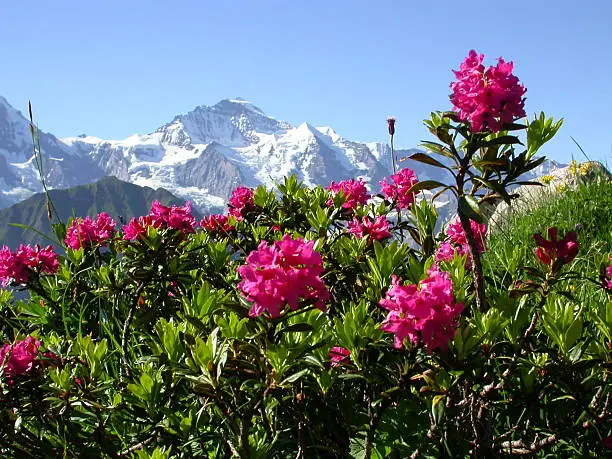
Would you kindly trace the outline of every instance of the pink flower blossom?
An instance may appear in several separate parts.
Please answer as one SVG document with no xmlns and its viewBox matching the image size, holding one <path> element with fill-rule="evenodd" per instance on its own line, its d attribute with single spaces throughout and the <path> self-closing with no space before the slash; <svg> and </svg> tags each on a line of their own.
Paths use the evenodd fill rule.
<svg viewBox="0 0 612 459">
<path fill-rule="evenodd" d="M 496 66 L 492 66 L 485 70 L 483 63 L 484 55 L 471 50 L 468 56 L 457 71 L 453 71 L 458 80 L 450 84 L 452 92 L 450 99 L 453 104 L 453 108 L 461 120 L 470 123 L 472 132 L 479 132 L 486 131 L 497 132 L 501 130 L 505 124 L 509 124 L 517 119 L 525 116 L 524 106 L 526 89 L 512 73 L 514 63 L 505 61 L 500 57 Z"/>
<path fill-rule="evenodd" d="M 604 286 L 608 289 L 612 290 L 612 264 L 611 264 L 607 267 L 606 272 L 606 278 L 604 282 Z M 609 260 L 612 261 L 612 255 Z"/>
<path fill-rule="evenodd" d="M 329 352 L 330 359 L 331 363 L 331 367 L 337 367 L 343 364 L 350 363 L 351 359 L 350 358 L 350 352 L 348 349 L 341 347 L 332 347 Z"/>
<path fill-rule="evenodd" d="M 612 436 L 607 436 L 601 440 L 603 447 L 607 449 L 612 449 Z"/>
<path fill-rule="evenodd" d="M 65 242 L 68 247 L 75 250 L 91 245 L 105 245 L 108 240 L 112 237 L 115 229 L 115 222 L 106 212 L 101 212 L 94 221 L 90 217 L 73 219 L 67 230 Z"/>
<path fill-rule="evenodd" d="M 149 215 L 136 218 L 132 218 L 128 224 L 123 226 L 124 240 L 134 240 L 146 236 L 148 228 L 152 227 L 160 229 L 174 229 L 184 233 L 193 233 L 198 223 L 193 216 L 190 201 L 186 202 L 185 206 L 167 206 L 163 205 L 158 201 L 153 201 Z"/>
<path fill-rule="evenodd" d="M 154 201 L 149 214 L 155 222 L 159 223 L 161 228 L 170 228 L 178 230 L 183 233 L 193 233 L 197 223 L 192 214 L 191 204 L 188 200 L 184 206 L 178 206 L 174 205 L 170 206 L 164 206 L 158 201 Z"/>
<path fill-rule="evenodd" d="M 422 342 L 426 349 L 447 349 L 449 341 L 453 338 L 455 330 L 458 325 L 458 318 L 465 306 L 461 303 L 455 303 L 452 287 L 452 281 L 447 273 L 433 269 L 428 272 L 429 277 L 420 282 L 418 286 L 413 284 L 402 285 L 396 275 L 392 277 L 392 286 L 388 291 L 385 298 L 380 301 L 380 305 L 390 311 L 381 327 L 383 331 L 392 332 L 395 336 L 395 348 L 401 348 L 406 338 L 415 344 Z"/>
<path fill-rule="evenodd" d="M 161 228 L 161 222 L 155 220 L 150 216 L 142 216 L 137 218 L 132 218 L 128 224 L 123 227 L 124 236 L 123 237 L 124 240 L 134 240 L 146 236 L 148 227 Z"/>
<path fill-rule="evenodd" d="M 467 247 L 462 245 L 456 246 L 452 245 L 449 241 L 443 241 L 440 245 L 436 253 L 435 258 L 436 262 L 445 261 L 451 261 L 457 255 L 462 256 L 466 253 Z"/>
<path fill-rule="evenodd" d="M 458 246 L 463 246 L 467 247 L 468 244 L 467 239 L 459 218 L 457 217 L 454 222 L 448 224 L 445 231 L 447 235 L 447 239 L 446 240 Z M 482 254 L 485 250 L 485 244 L 487 229 L 486 224 L 480 224 L 473 220 L 470 220 L 470 226 L 475 239 L 478 252 Z"/>
<path fill-rule="evenodd" d="M 33 368 L 38 355 L 38 349 L 42 343 L 29 335 L 25 340 L 18 341 L 14 344 L 4 344 L 0 349 L 0 368 L 4 376 L 8 379 L 30 372 Z"/>
<path fill-rule="evenodd" d="M 565 264 L 571 262 L 576 256 L 578 252 L 579 246 L 575 232 L 568 232 L 561 240 L 557 240 L 558 234 L 558 230 L 554 226 L 547 229 L 548 240 L 544 239 L 540 234 L 534 234 L 534 238 L 538 247 L 535 250 L 535 254 L 542 263 L 549 266 L 558 260 Z"/>
<path fill-rule="evenodd" d="M 366 185 L 362 179 L 357 180 L 351 179 L 338 182 L 332 182 L 326 189 L 337 195 L 338 193 L 342 193 L 344 200 L 342 208 L 354 210 L 360 205 L 366 205 L 370 195 L 367 191 Z M 333 205 L 333 199 L 329 199 L 327 203 L 328 207 Z"/>
<path fill-rule="evenodd" d="M 212 232 L 226 233 L 230 232 L 234 228 L 229 222 L 227 216 L 220 214 L 215 214 L 206 216 L 201 220 L 200 224 L 201 228 L 207 231 Z"/>
<path fill-rule="evenodd" d="M 348 232 L 354 235 L 359 239 L 369 236 L 374 240 L 381 240 L 392 236 L 389 230 L 389 223 L 384 215 L 376 217 L 373 222 L 369 217 L 365 216 L 360 220 L 354 217 L 353 221 L 348 223 Z"/>
<path fill-rule="evenodd" d="M 440 245 L 435 255 L 436 262 L 452 260 L 456 255 L 462 256 L 467 254 L 466 265 L 467 269 L 471 267 L 471 261 L 469 248 L 466 236 L 464 232 L 459 218 L 456 218 L 453 222 L 448 224 L 445 230 L 446 234 L 446 239 Z M 483 253 L 485 250 L 485 244 L 487 229 L 486 224 L 480 224 L 470 219 L 470 226 L 476 242 L 478 253 Z"/>
<path fill-rule="evenodd" d="M 243 220 L 245 212 L 255 207 L 253 190 L 244 186 L 240 186 L 233 191 L 229 201 L 229 214 L 233 216 L 238 220 Z"/>
<path fill-rule="evenodd" d="M 397 202 L 397 209 L 405 209 L 410 207 L 415 201 L 415 193 L 409 191 L 418 181 L 417 177 L 414 171 L 408 168 L 404 168 L 380 182 L 381 190 L 384 196 L 389 199 Z"/>
<path fill-rule="evenodd" d="M 35 247 L 20 245 L 15 252 L 11 252 L 9 248 L 5 246 L 0 250 L 0 280 L 3 287 L 9 284 L 20 285 L 27 284 L 32 273 L 54 274 L 57 270 L 59 266 L 58 256 L 50 245 L 44 248 L 37 245 Z"/>
<path fill-rule="evenodd" d="M 245 265 L 238 267 L 237 271 L 243 280 L 238 284 L 238 288 L 253 305 L 248 316 L 255 317 L 267 312 L 272 318 L 279 317 L 287 305 L 293 310 L 297 309 L 301 300 L 312 302 L 319 309 L 326 311 L 325 301 L 329 299 L 329 291 L 320 277 L 323 272 L 322 259 L 321 255 L 313 249 L 315 241 L 305 241 L 301 238 L 293 239 L 287 234 L 280 241 L 276 241 L 270 246 L 263 240 L 256 249 L 247 256 Z"/>
</svg>

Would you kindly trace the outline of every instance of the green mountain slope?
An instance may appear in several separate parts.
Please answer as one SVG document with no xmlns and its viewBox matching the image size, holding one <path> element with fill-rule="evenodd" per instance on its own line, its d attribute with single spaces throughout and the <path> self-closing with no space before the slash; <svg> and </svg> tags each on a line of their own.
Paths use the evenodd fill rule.
<svg viewBox="0 0 612 459">
<path fill-rule="evenodd" d="M 95 217 L 98 213 L 105 211 L 115 219 L 120 228 L 122 220 L 127 223 L 131 217 L 148 214 L 152 201 L 158 200 L 166 205 L 174 204 L 183 205 L 184 201 L 162 188 L 155 190 L 148 187 L 142 187 L 122 181 L 114 177 L 106 177 L 96 182 L 88 185 L 59 190 L 51 190 L 50 195 L 61 219 L 65 222 L 72 216 L 86 216 Z M 46 199 L 45 194 L 39 193 L 15 205 L 0 210 L 0 247 L 7 244 L 12 250 L 21 243 L 48 245 L 49 241 L 33 231 L 17 227 L 11 226 L 10 223 L 19 223 L 33 227 L 50 237 L 52 233 L 47 214 Z M 200 217 L 195 211 L 194 216 Z"/>
</svg>

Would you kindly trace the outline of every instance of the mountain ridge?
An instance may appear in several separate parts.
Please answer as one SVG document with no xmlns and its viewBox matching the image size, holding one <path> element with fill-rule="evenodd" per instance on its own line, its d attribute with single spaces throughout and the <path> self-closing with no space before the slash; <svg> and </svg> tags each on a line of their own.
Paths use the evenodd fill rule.
<svg viewBox="0 0 612 459">
<path fill-rule="evenodd" d="M 241 98 L 223 100 L 212 106 L 201 105 L 186 113 L 178 115 L 149 134 L 134 134 L 122 140 L 108 140 L 90 136 L 80 136 L 58 139 L 49 133 L 40 132 L 46 183 L 52 188 L 65 188 L 90 183 L 105 176 L 114 176 L 121 180 L 138 185 L 166 189 L 180 198 L 191 201 L 202 212 L 213 212 L 223 208 L 232 190 L 238 186 L 272 185 L 293 173 L 308 186 L 327 185 L 332 181 L 361 177 L 373 185 L 391 173 L 391 149 L 384 142 L 357 142 L 343 137 L 331 127 L 316 127 L 306 122 L 294 125 L 268 115 L 260 108 Z M 0 208 L 20 201 L 41 190 L 37 169 L 31 160 L 31 140 L 28 148 L 24 133 L 29 129 L 29 122 L 2 97 L 0 101 Z M 407 166 L 414 169 L 420 179 L 445 180 L 444 171 L 411 161 Z M 533 171 L 542 176 L 557 165 L 549 161 L 542 171 Z M 419 150 L 395 150 L 399 158 Z"/>
<path fill-rule="evenodd" d="M 166 205 L 183 205 L 184 201 L 162 188 L 154 189 L 147 187 L 142 187 L 122 181 L 114 177 L 105 177 L 93 183 L 60 190 L 50 190 L 49 194 L 61 221 L 66 222 L 73 216 L 83 217 L 88 216 L 93 217 L 105 210 L 116 222 L 119 228 L 123 222 L 127 223 L 131 218 L 147 214 L 153 201 L 158 200 Z M 6 245 L 14 249 L 20 244 L 36 244 L 46 245 L 51 242 L 35 232 L 21 227 L 10 225 L 14 223 L 29 226 L 49 236 L 53 234 L 47 212 L 46 199 L 45 193 L 37 193 L 25 200 L 4 209 L 0 209 L 0 247 Z M 201 214 L 196 211 L 195 216 L 200 218 Z"/>
</svg>

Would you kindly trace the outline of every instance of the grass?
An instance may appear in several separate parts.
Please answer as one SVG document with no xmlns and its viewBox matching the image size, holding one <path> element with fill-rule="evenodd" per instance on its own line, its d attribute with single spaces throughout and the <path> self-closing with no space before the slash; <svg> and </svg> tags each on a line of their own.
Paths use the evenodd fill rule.
<svg viewBox="0 0 612 459">
<path fill-rule="evenodd" d="M 533 237 L 533 233 L 539 233 L 546 237 L 546 229 L 553 226 L 558 228 L 560 237 L 570 230 L 577 233 L 580 248 L 578 256 L 567 268 L 581 276 L 581 280 L 566 283 L 577 301 L 596 309 L 601 308 L 607 301 L 605 292 L 592 281 L 597 281 L 600 266 L 609 264 L 608 259 L 612 251 L 612 182 L 602 173 L 588 181 L 580 181 L 564 190 L 555 190 L 553 186 L 536 202 L 529 203 L 519 211 L 512 212 L 492 226 L 488 246 L 489 269 L 499 270 L 504 261 L 515 258 L 512 276 L 518 275 L 518 266 L 538 265 L 532 250 L 536 247 Z"/>
<path fill-rule="evenodd" d="M 561 234 L 571 231 L 575 231 L 581 244 L 581 252 L 588 252 L 592 249 L 609 253 L 612 249 L 612 182 L 601 176 L 592 181 L 579 183 L 573 188 L 569 188 L 564 191 L 546 193 L 538 203 L 533 203 L 520 212 L 511 212 L 507 218 L 492 227 L 489 246 L 492 251 L 507 245 L 514 246 L 534 245 L 533 238 L 534 233 L 544 234 L 547 228 L 553 226 L 557 227 Z"/>
</svg>

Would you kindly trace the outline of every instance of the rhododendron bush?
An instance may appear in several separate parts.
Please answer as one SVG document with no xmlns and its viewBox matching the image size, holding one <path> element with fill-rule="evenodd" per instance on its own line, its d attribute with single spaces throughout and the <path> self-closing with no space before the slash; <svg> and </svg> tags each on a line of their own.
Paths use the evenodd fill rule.
<svg viewBox="0 0 612 459">
<path fill-rule="evenodd" d="M 169 207 L 155 201 L 149 213 L 119 226 L 107 213 L 54 224 L 58 247 L 25 247 L 0 249 L 0 283 L 30 293 L 26 299 L 15 300 L 9 291 L 0 291 L 0 452 L 3 457 L 225 457 L 262 458 L 503 457 L 522 454 L 545 457 L 586 457 L 603 454 L 610 444 L 610 378 L 612 339 L 611 267 L 579 273 L 572 268 L 583 255 L 578 235 L 534 227 L 535 238 L 505 255 L 488 251 L 487 203 L 513 199 L 510 187 L 543 161 L 535 153 L 561 126 L 542 115 L 522 125 L 525 88 L 512 73 L 513 65 L 502 60 L 485 70 L 482 56 L 472 52 L 456 73 L 451 99 L 455 111 L 433 113 L 425 123 L 437 140 L 423 143 L 429 153 L 416 153 L 379 184 L 352 178 L 323 187 L 307 188 L 292 175 L 272 189 L 238 187 L 232 195 L 225 213 L 195 220 L 190 205 Z M 421 198 L 423 189 L 445 191 L 456 196 L 457 216 L 438 233 L 435 205 Z M 449 170 L 450 183 L 421 180 L 410 168 L 410 160 Z M 572 292 L 587 285 L 597 307 L 584 307 Z"/>
</svg>

